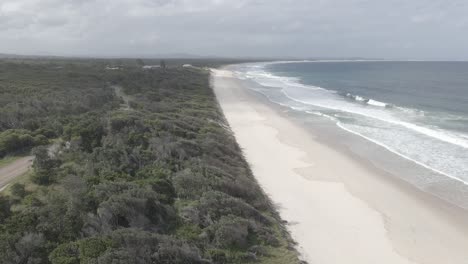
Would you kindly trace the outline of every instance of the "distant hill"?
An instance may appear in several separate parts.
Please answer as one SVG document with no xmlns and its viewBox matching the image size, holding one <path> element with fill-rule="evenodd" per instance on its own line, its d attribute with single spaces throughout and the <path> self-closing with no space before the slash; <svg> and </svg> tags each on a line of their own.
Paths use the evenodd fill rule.
<svg viewBox="0 0 468 264">
<path fill-rule="evenodd" d="M 10 54 L 0 53 L 0 59 L 45 59 L 62 58 L 66 58 L 61 56 L 43 55 L 26 55 Z"/>
<path fill-rule="evenodd" d="M 79 56 L 39 55 L 26 55 L 12 54 L 0 53 L 0 59 L 58 59 L 71 58 L 78 59 L 82 58 L 87 59 L 93 58 L 100 59 L 131 59 L 135 58 L 150 59 L 211 59 L 220 60 L 231 59 L 247 61 L 266 61 L 289 60 L 385 60 L 382 58 L 375 58 L 353 57 L 299 57 L 287 56 L 283 57 L 279 56 L 226 56 L 204 55 L 199 55 L 187 53 L 178 53 L 146 55 L 119 56 L 101 56 L 97 55 Z"/>
</svg>

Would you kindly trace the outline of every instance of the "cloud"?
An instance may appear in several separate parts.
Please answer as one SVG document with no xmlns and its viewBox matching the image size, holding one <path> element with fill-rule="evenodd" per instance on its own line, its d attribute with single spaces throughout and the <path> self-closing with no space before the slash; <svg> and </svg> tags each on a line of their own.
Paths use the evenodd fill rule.
<svg viewBox="0 0 468 264">
<path fill-rule="evenodd" d="M 0 53 L 120 56 L 149 56 L 157 54 L 184 53 L 225 56 L 351 56 L 402 58 L 458 57 L 464 54 L 468 41 L 466 34 L 468 22 L 468 2 L 461 0 L 415 0 L 409 1 L 401 0 L 256 0 L 1 0 L 0 8 Z"/>
</svg>

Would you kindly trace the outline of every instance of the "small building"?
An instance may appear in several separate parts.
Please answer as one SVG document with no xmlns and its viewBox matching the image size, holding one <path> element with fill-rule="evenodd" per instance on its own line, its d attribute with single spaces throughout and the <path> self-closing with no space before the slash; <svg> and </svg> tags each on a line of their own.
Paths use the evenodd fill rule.
<svg viewBox="0 0 468 264">
<path fill-rule="evenodd" d="M 161 66 L 159 65 L 146 65 L 142 66 L 143 69 L 148 70 L 157 68 L 161 68 Z"/>
<path fill-rule="evenodd" d="M 104 69 L 109 70 L 119 70 L 122 68 L 119 66 L 114 67 L 108 66 Z"/>
</svg>

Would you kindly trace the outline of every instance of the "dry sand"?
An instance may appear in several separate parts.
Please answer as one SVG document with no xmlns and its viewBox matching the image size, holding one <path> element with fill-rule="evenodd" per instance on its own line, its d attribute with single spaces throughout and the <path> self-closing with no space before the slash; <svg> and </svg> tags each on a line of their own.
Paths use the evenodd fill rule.
<svg viewBox="0 0 468 264">
<path fill-rule="evenodd" d="M 279 209 L 281 217 L 289 223 L 288 227 L 292 236 L 298 243 L 298 249 L 305 260 L 312 264 L 401 264 L 405 263 L 432 264 L 468 264 L 468 218 L 466 212 L 419 191 L 362 161 L 358 161 L 348 153 L 326 145 L 315 138 L 299 124 L 287 118 L 279 109 L 268 104 L 256 94 L 245 87 L 245 82 L 237 79 L 227 70 L 220 71 L 214 70 L 212 74 L 212 84 L 222 109 L 237 140 L 243 150 L 257 180 Z"/>
</svg>

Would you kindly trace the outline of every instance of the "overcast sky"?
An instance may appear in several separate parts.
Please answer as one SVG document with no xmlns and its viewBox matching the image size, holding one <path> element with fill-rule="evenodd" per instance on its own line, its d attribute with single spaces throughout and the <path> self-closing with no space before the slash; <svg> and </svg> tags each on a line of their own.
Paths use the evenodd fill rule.
<svg viewBox="0 0 468 264">
<path fill-rule="evenodd" d="M 152 56 L 162 54 L 187 53 L 201 55 L 228 56 L 285 56 L 308 57 L 347 57 L 352 56 L 394 58 L 439 59 L 468 59 L 468 0 L 0 0 L 0 53 L 94 56 Z"/>
</svg>

